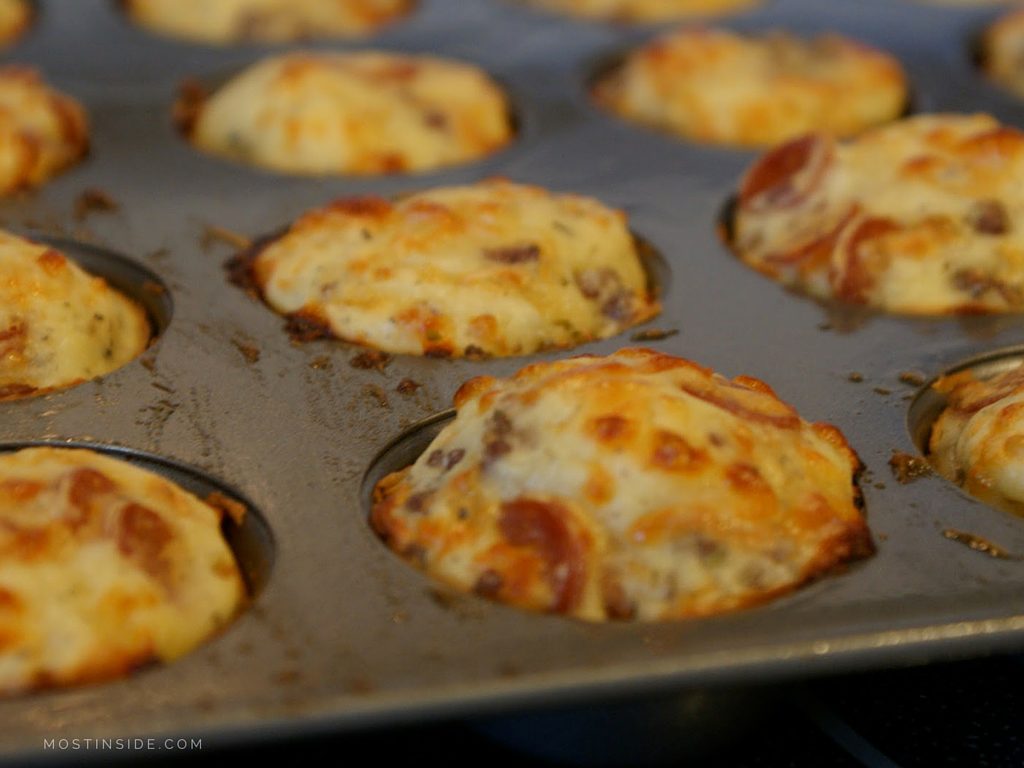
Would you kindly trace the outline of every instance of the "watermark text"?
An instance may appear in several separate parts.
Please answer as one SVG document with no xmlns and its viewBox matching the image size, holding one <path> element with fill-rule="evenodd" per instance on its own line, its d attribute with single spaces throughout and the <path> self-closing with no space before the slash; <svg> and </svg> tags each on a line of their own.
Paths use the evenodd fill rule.
<svg viewBox="0 0 1024 768">
<path fill-rule="evenodd" d="M 64 751 L 192 751 L 203 750 L 202 738 L 191 738 L 180 737 L 176 738 L 43 738 L 43 750 Z"/>
</svg>

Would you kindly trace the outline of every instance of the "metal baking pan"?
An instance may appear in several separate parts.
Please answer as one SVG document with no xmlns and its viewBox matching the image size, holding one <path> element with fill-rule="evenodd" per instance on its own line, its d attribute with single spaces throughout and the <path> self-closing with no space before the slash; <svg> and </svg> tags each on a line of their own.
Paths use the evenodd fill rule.
<svg viewBox="0 0 1024 768">
<path fill-rule="evenodd" d="M 377 178 L 290 178 L 223 162 L 194 152 L 173 130 L 170 110 L 179 82 L 187 77 L 218 78 L 283 46 L 210 48 L 157 38 L 128 24 L 109 0 L 43 0 L 33 30 L 3 58 L 40 67 L 51 81 L 84 101 L 92 118 L 92 152 L 85 162 L 36 193 L 0 203 L 0 221 L 13 228 L 101 246 L 151 270 L 169 289 L 171 316 L 157 342 L 141 359 L 98 381 L 44 397 L 0 405 L 0 448 L 30 441 L 89 443 L 184 464 L 248 498 L 270 530 L 248 551 L 264 583 L 249 609 L 223 634 L 173 665 L 149 667 L 122 681 L 0 700 L 0 755 L 47 757 L 43 739 L 185 735 L 204 738 L 204 746 L 272 736 L 635 693 L 747 683 L 993 652 L 1024 645 L 1024 565 L 983 555 L 940 535 L 945 528 L 966 530 L 1024 554 L 1024 521 L 983 506 L 936 476 L 901 486 L 887 469 L 892 450 L 915 451 L 906 416 L 915 388 L 899 381 L 904 370 L 933 374 L 964 359 L 1024 341 L 1024 317 L 917 320 L 844 312 L 795 296 L 747 268 L 729 253 L 716 232 L 721 209 L 754 153 L 698 146 L 621 122 L 589 105 L 585 85 L 595 67 L 659 31 L 561 19 L 502 0 L 424 0 L 415 15 L 369 43 L 387 49 L 436 53 L 477 62 L 509 86 L 521 124 L 514 146 L 482 162 L 438 173 Z M 664 313 L 648 325 L 680 332 L 654 346 L 727 372 L 764 378 L 807 419 L 832 421 L 842 429 L 869 468 L 864 484 L 868 518 L 879 546 L 875 557 L 763 607 L 700 621 L 599 626 L 521 611 L 440 590 L 385 549 L 366 525 L 366 480 L 400 459 L 387 446 L 413 453 L 426 436 L 412 426 L 445 410 L 458 384 L 477 374 L 508 374 L 528 362 L 571 353 L 479 361 L 395 357 L 382 372 L 350 366 L 359 349 L 340 342 L 291 343 L 278 317 L 225 281 L 222 264 L 234 249 L 204 235 L 210 225 L 253 236 L 273 231 L 308 209 L 340 196 L 401 193 L 433 185 L 467 182 L 494 174 L 597 197 L 630 212 L 632 228 L 661 251 L 670 273 L 662 279 Z M 763 9 L 722 22 L 739 29 L 839 30 L 896 53 L 910 72 L 916 110 L 990 111 L 1008 124 L 1024 125 L 1024 105 L 984 81 L 971 65 L 971 41 L 994 10 L 965 11 L 902 0 L 769 0 Z M 87 188 L 103 189 L 120 207 L 75 220 L 75 200 Z M 627 334 L 576 350 L 606 353 L 631 343 Z M 422 385 L 409 395 L 397 391 L 405 378 Z"/>
</svg>

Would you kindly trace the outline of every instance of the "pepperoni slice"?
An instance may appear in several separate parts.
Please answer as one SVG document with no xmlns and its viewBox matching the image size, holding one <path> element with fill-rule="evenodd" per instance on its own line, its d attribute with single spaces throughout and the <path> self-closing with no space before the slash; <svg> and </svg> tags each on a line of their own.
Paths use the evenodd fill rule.
<svg viewBox="0 0 1024 768">
<path fill-rule="evenodd" d="M 888 218 L 871 217 L 865 219 L 856 225 L 846 242 L 842 257 L 841 267 L 835 269 L 830 277 L 836 297 L 842 300 L 857 303 L 866 303 L 867 295 L 875 280 L 875 275 L 868 265 L 864 255 L 864 244 L 901 229 L 900 225 Z"/>
<path fill-rule="evenodd" d="M 1014 393 L 1024 385 L 1024 365 L 1010 370 L 987 380 L 977 380 L 972 372 L 967 372 L 947 377 L 936 384 L 936 390 L 946 391 L 950 407 L 966 414 L 972 414 Z"/>
<path fill-rule="evenodd" d="M 499 522 L 500 531 L 508 543 L 514 546 L 529 547 L 536 551 L 545 562 L 547 578 L 554 594 L 553 610 L 559 612 L 569 612 L 577 605 L 582 595 L 586 578 L 585 551 L 584 544 L 574 534 L 567 521 L 568 511 L 558 504 L 527 498 L 519 498 L 502 504 Z"/>
<path fill-rule="evenodd" d="M 858 211 L 857 206 L 853 206 L 837 223 L 833 228 L 821 235 L 788 250 L 767 255 L 764 260 L 769 263 L 784 266 L 827 264 L 841 236 Z"/>
<path fill-rule="evenodd" d="M 800 424 L 800 417 L 794 409 L 771 394 L 755 391 L 756 388 L 740 383 L 725 381 L 685 381 L 680 384 L 681 389 L 691 395 L 732 413 L 742 418 L 769 424 L 782 429 L 797 429 Z"/>
<path fill-rule="evenodd" d="M 68 519 L 72 526 L 76 527 L 86 522 L 93 513 L 93 502 L 96 497 L 108 494 L 117 489 L 113 481 L 100 471 L 87 468 L 76 469 L 71 477 L 69 485 L 68 498 L 73 511 L 69 510 Z"/>
<path fill-rule="evenodd" d="M 164 551 L 173 538 L 173 532 L 159 515 L 148 507 L 130 502 L 121 512 L 120 524 L 117 531 L 117 545 L 120 552 L 137 563 L 139 567 L 169 587 L 170 575 L 169 565 Z"/>
<path fill-rule="evenodd" d="M 833 142 L 826 137 L 812 134 L 791 141 L 776 148 L 761 157 L 747 173 L 741 184 L 738 203 L 747 211 L 763 212 L 794 207 L 802 202 L 819 186 L 834 158 Z"/>
</svg>

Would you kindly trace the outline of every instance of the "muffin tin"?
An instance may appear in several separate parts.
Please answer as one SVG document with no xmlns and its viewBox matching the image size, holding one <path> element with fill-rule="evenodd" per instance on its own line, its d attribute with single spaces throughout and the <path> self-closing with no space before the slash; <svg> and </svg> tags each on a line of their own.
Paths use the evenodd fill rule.
<svg viewBox="0 0 1024 768">
<path fill-rule="evenodd" d="M 32 195 L 0 202 L 0 221 L 12 229 L 68 239 L 123 254 L 158 277 L 168 289 L 164 332 L 142 358 L 99 380 L 43 397 L 0 405 L 0 449 L 28 442 L 89 444 L 191 467 L 201 478 L 236 489 L 267 523 L 254 534 L 263 585 L 247 611 L 219 637 L 171 665 L 146 667 L 124 681 L 0 700 L 0 756 L 45 756 L 44 739 L 187 735 L 205 745 L 413 719 L 723 683 L 747 683 L 989 652 L 1024 645 L 1024 618 L 1018 609 L 1024 569 L 1020 562 L 989 558 L 941 535 L 947 527 L 967 531 L 1024 554 L 1024 521 L 982 505 L 937 476 L 899 485 L 887 467 L 892 451 L 915 451 L 906 416 L 916 388 L 901 381 L 902 372 L 938 373 L 962 360 L 1024 341 L 1024 316 L 909 320 L 841 310 L 792 295 L 741 264 L 718 238 L 719 214 L 754 153 L 693 145 L 622 122 L 589 104 L 586 83 L 601 62 L 660 31 L 564 19 L 502 0 L 424 0 L 415 15 L 365 44 L 317 44 L 312 48 L 351 49 L 370 46 L 462 58 L 480 64 L 509 87 L 521 123 L 514 146 L 482 162 L 432 174 L 375 178 L 292 178 L 201 156 L 178 137 L 170 117 L 177 86 L 185 77 L 214 78 L 288 46 L 205 47 L 163 40 L 128 24 L 109 0 L 41 0 L 34 27 L 3 58 L 40 67 L 53 84 L 84 101 L 92 118 L 92 153 L 86 161 Z M 257 237 L 338 196 L 391 195 L 435 185 L 467 182 L 495 174 L 592 196 L 629 211 L 632 228 L 661 252 L 669 273 L 661 279 L 664 313 L 644 327 L 680 331 L 650 345 L 729 373 L 764 378 L 806 418 L 838 424 L 868 467 L 863 483 L 869 521 L 879 545 L 877 556 L 763 607 L 699 621 L 597 626 L 517 610 L 440 589 L 387 551 L 366 524 L 369 488 L 379 474 L 415 457 L 463 380 L 478 374 L 507 375 L 532 360 L 558 358 L 572 352 L 480 361 L 395 357 L 381 370 L 353 367 L 359 348 L 339 342 L 291 343 L 278 316 L 227 283 L 222 264 L 235 250 L 210 227 Z M 990 111 L 1007 124 L 1024 126 L 1024 105 L 983 80 L 969 59 L 972 34 L 998 11 L 953 9 L 898 0 L 774 0 L 753 12 L 722 21 L 740 30 L 782 26 L 804 34 L 832 28 L 894 52 L 908 69 L 918 110 Z M 74 216 L 76 198 L 94 187 L 118 202 L 118 210 Z M 626 334 L 575 350 L 605 354 L 632 343 Z"/>
</svg>

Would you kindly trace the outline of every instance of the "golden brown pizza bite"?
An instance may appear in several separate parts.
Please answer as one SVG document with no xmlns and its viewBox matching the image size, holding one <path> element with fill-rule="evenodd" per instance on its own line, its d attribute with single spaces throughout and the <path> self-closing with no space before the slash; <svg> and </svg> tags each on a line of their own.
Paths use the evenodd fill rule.
<svg viewBox="0 0 1024 768">
<path fill-rule="evenodd" d="M 763 0 L 521 0 L 527 3 L 542 8 L 584 18 L 636 23 L 657 22 L 701 16 L 730 14 L 753 8 L 761 4 Z"/>
<path fill-rule="evenodd" d="M 643 349 L 625 349 L 607 357 L 588 356 L 530 365 L 508 379 L 481 377 L 468 381 L 454 397 L 458 414 L 412 466 L 384 478 L 377 486 L 370 520 L 376 532 L 399 554 L 445 583 L 517 606 L 598 621 L 609 619 L 667 620 L 706 615 L 755 604 L 786 591 L 850 559 L 872 552 L 870 533 L 859 508 L 858 459 L 836 427 L 805 422 L 761 381 L 743 376 L 730 380 L 692 362 Z"/>
<path fill-rule="evenodd" d="M 268 304 L 290 317 L 295 329 L 320 328 L 329 335 L 389 352 L 437 356 L 520 355 L 611 336 L 658 313 L 660 305 L 650 292 L 637 245 L 627 226 L 625 214 L 591 199 L 496 179 L 465 186 L 437 188 L 389 202 L 378 198 L 345 199 L 304 215 L 285 232 L 232 262 L 235 276 L 250 280 Z"/>
<path fill-rule="evenodd" d="M 482 71 L 469 64 L 425 56 L 414 56 L 375 52 L 345 53 L 308 53 L 291 53 L 256 63 L 208 97 L 188 89 L 179 102 L 177 117 L 180 127 L 196 147 L 217 156 L 281 172 L 309 174 L 377 174 L 424 171 L 478 159 L 503 148 L 513 137 L 509 107 L 501 88 Z"/>
<path fill-rule="evenodd" d="M 27 0 L 0 0 L 0 46 L 9 45 L 21 37 L 32 21 L 32 8 Z"/>
<path fill-rule="evenodd" d="M 918 2 L 935 5 L 958 6 L 970 7 L 975 6 L 984 6 L 1005 5 L 1020 0 L 914 0 Z"/>
<path fill-rule="evenodd" d="M 982 39 L 981 62 L 986 73 L 996 82 L 1024 98 L 1024 8 L 1003 16 L 987 29 Z"/>
<path fill-rule="evenodd" d="M 0 401 L 33 395 L 68 386 L 105 374 L 125 364 L 146 348 L 151 330 L 148 318 L 141 306 L 109 286 L 104 279 L 88 274 L 65 256 L 53 248 L 0 230 Z"/>
<path fill-rule="evenodd" d="M 923 314 L 1014 312 L 1024 309 L 1024 191 L 1020 182 L 1024 169 L 1024 134 L 985 115 L 931 115 L 914 117 L 867 133 L 845 144 L 824 135 L 808 135 L 772 150 L 756 162 L 742 180 L 730 235 L 735 252 L 749 265 L 771 277 L 822 299 L 835 299 L 896 313 Z"/>
<path fill-rule="evenodd" d="M 598 104 L 624 118 L 700 142 L 734 145 L 770 145 L 814 130 L 845 136 L 898 117 L 907 103 L 907 83 L 900 64 L 890 55 L 832 33 L 808 41 L 775 31 L 761 36 L 743 35 L 722 29 L 683 28 L 658 38 L 633 52 L 596 84 L 593 94 Z"/>
<path fill-rule="evenodd" d="M 48 87 L 34 70 L 16 66 L 0 67 L 0 195 L 37 186 L 81 159 L 88 147 L 88 130 L 85 114 L 81 106 L 71 98 Z"/>
<path fill-rule="evenodd" d="M 940 378 L 932 387 L 946 398 L 945 407 L 933 425 L 929 443 L 929 459 L 942 475 L 988 503 L 1024 515 L 1024 366 L 1018 365 L 991 377 L 979 377 L 970 369 Z"/>
<path fill-rule="evenodd" d="M 412 12 L 417 0 L 121 0 L 124 10 L 134 22 L 159 34 L 210 44 L 228 44 L 247 41 L 282 42 L 318 38 L 348 38 L 368 35 Z"/>
<path fill-rule="evenodd" d="M 149 662 L 171 660 L 187 652 L 225 625 L 236 613 L 245 597 L 244 584 L 232 553 L 220 532 L 220 512 L 163 478 L 119 460 L 82 449 L 30 448 L 0 455 L 0 694 L 97 681 L 119 676 Z"/>
</svg>

